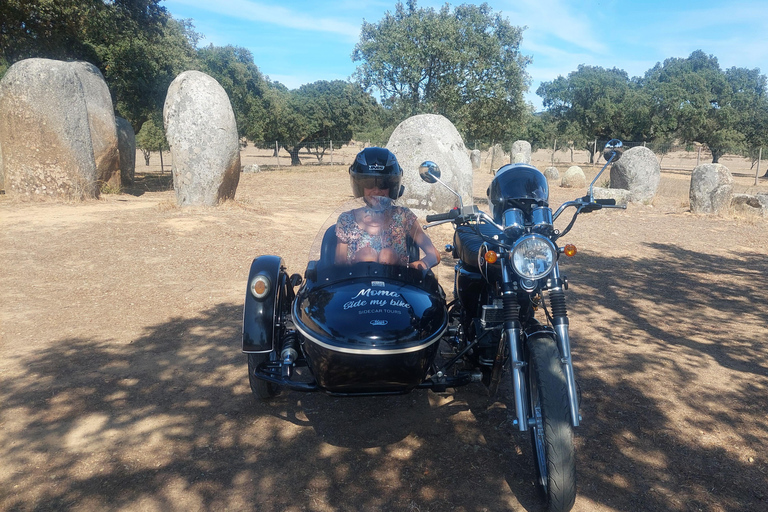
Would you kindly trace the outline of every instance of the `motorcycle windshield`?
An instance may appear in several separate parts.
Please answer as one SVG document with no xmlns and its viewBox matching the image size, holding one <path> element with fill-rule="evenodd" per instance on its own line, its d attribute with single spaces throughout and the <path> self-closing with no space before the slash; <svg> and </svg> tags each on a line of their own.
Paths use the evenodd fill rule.
<svg viewBox="0 0 768 512">
<path fill-rule="evenodd" d="M 419 250 L 410 236 L 414 223 L 418 222 L 416 216 L 408 209 L 397 205 L 389 197 L 372 196 L 349 201 L 335 210 L 321 228 L 310 250 L 309 260 L 318 262 L 318 267 L 349 267 L 361 263 L 374 263 L 389 267 L 407 268 L 409 263 L 419 259 Z"/>
</svg>

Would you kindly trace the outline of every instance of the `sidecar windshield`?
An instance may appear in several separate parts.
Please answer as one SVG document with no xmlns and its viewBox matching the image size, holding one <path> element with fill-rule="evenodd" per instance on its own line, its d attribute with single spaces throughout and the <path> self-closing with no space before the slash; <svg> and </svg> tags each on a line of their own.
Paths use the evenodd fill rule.
<svg viewBox="0 0 768 512">
<path fill-rule="evenodd" d="M 321 228 L 310 250 L 310 261 L 317 261 L 318 267 L 341 266 L 346 267 L 361 263 L 378 263 L 386 266 L 407 267 L 409 263 L 419 259 L 419 249 L 410 236 L 413 223 L 418 222 L 414 214 L 406 208 L 398 206 L 388 197 L 372 196 L 365 198 L 360 198 L 347 202 L 335 211 Z"/>
</svg>

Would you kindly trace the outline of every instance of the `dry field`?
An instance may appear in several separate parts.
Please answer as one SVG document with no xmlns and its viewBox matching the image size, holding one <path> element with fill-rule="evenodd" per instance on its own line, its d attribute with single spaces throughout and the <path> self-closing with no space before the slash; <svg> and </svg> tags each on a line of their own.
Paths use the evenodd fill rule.
<svg viewBox="0 0 768 512">
<path fill-rule="evenodd" d="M 251 148 L 245 148 L 243 164 L 258 162 L 271 170 L 242 176 L 235 201 L 216 208 L 178 209 L 156 175 L 142 176 L 128 192 L 78 204 L 19 204 L 0 197 L 0 510 L 157 511 L 173 510 L 348 511 L 461 511 L 538 510 L 527 437 L 514 432 L 505 401 L 489 403 L 481 388 L 469 386 L 442 395 L 424 391 L 396 397 L 346 399 L 284 391 L 268 404 L 254 402 L 248 387 L 245 359 L 239 350 L 242 300 L 251 258 L 261 254 L 281 254 L 291 272 L 302 272 L 316 231 L 350 192 L 345 164 L 274 168 Z M 763 511 L 768 509 L 768 285 L 768 220 L 743 216 L 705 217 L 690 214 L 687 204 L 688 170 L 665 171 L 655 204 L 583 215 L 563 242 L 576 244 L 580 253 L 561 264 L 570 281 L 569 302 L 576 372 L 583 392 L 583 425 L 577 431 L 578 496 L 575 511 Z M 731 162 L 738 192 L 768 192 L 768 179 L 754 186 L 754 171 Z M 475 197 L 480 204 L 491 175 L 484 169 L 475 173 Z M 555 205 L 584 193 L 552 186 L 551 203 Z M 452 260 L 446 256 L 437 273 L 445 289 L 451 289 Z M 451 239 L 449 228 L 429 231 L 438 248 Z M 549 156 L 536 154 L 534 164 L 546 167 Z M 139 154 L 137 172 L 146 170 Z"/>
</svg>

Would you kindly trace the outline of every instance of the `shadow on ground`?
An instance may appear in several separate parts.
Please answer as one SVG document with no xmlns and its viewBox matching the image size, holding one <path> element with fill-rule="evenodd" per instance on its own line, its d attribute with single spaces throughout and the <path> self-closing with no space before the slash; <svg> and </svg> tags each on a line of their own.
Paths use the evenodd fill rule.
<svg viewBox="0 0 768 512">
<path fill-rule="evenodd" d="M 240 305 L 222 304 L 189 319 L 177 319 L 147 328 L 143 336 L 126 345 L 98 337 L 57 340 L 53 348 L 18 362 L 26 373 L 2 386 L 4 442 L 0 454 L 10 478 L 0 494 L 0 508 L 47 510 L 151 509 L 358 510 L 537 510 L 527 436 L 514 433 L 505 407 L 488 402 L 479 388 L 468 387 L 442 396 L 421 390 L 405 396 L 351 399 L 285 391 L 267 404 L 257 404 L 248 391 L 244 357 L 239 351 Z M 579 500 L 617 510 L 765 510 L 767 505 L 765 449 L 750 459 L 739 455 L 739 448 L 766 446 L 765 392 L 768 387 L 764 275 L 765 258 L 750 254 L 712 255 L 692 253 L 670 245 L 649 244 L 647 255 L 630 260 L 607 259 L 587 252 L 568 266 L 577 369 L 583 391 L 583 425 L 578 431 Z M 595 322 L 596 315 L 612 318 L 608 329 Z M 763 333 L 754 333 L 743 325 L 762 325 Z"/>
</svg>

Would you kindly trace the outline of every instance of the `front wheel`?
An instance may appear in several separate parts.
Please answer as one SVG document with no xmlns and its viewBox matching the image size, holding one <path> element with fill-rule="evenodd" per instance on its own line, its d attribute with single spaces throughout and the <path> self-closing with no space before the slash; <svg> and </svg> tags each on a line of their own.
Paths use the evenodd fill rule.
<svg viewBox="0 0 768 512">
<path fill-rule="evenodd" d="M 573 430 L 570 413 L 566 380 L 560 361 L 560 354 L 554 339 L 550 337 L 535 337 L 527 341 L 528 360 L 527 368 L 531 414 L 534 421 L 531 430 L 531 438 L 538 485 L 544 497 L 548 510 L 553 512 L 570 511 L 575 502 L 576 486 L 575 452 L 573 442 Z"/>
<path fill-rule="evenodd" d="M 255 377 L 254 372 L 259 365 L 270 360 L 270 354 L 263 354 L 252 353 L 248 354 L 247 353 L 249 382 L 251 390 L 254 396 L 262 400 L 266 400 L 275 396 L 278 391 L 278 386 L 275 384 Z"/>
</svg>

